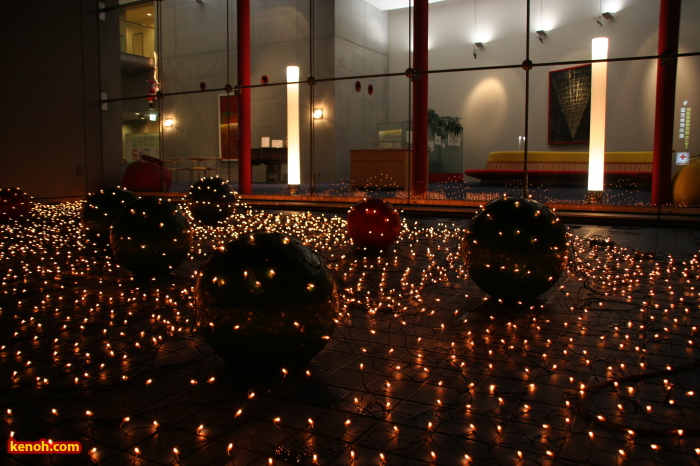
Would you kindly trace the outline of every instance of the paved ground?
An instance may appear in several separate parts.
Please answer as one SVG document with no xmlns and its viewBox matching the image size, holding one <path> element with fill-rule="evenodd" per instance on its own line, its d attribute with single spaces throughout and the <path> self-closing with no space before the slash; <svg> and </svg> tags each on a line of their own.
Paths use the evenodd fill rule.
<svg viewBox="0 0 700 466">
<path fill-rule="evenodd" d="M 698 310 L 700 230 L 569 224 L 568 268 L 557 284 L 533 302 L 507 305 L 487 296 L 471 280 L 458 251 L 466 221 L 441 218 L 407 218 L 397 245 L 377 255 L 354 249 L 347 235 L 344 218 L 321 214 L 266 212 L 241 207 L 225 227 L 195 227 L 191 254 L 168 276 L 145 280 L 134 277 L 107 254 L 86 245 L 79 223 L 79 203 L 38 208 L 31 223 L 0 227 L 0 434 L 4 439 L 80 441 L 81 455 L 4 455 L 3 464 L 94 464 L 276 465 L 289 464 L 356 465 L 697 464 L 700 458 Z M 197 271 L 212 252 L 240 234 L 263 228 L 297 236 L 326 259 L 342 284 L 335 333 L 305 371 L 254 375 L 232 369 L 213 353 L 194 322 L 193 285 Z"/>
</svg>

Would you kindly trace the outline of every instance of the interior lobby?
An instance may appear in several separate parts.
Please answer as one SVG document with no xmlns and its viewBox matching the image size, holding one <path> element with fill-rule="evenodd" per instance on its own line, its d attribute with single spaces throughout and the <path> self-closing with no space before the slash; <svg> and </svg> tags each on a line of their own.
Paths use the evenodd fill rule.
<svg viewBox="0 0 700 466">
<path fill-rule="evenodd" d="M 1 20 L 10 72 L 1 75 L 5 149 L 0 161 L 0 419 L 3 465 L 582 465 L 688 465 L 700 463 L 700 339 L 700 161 L 691 110 L 700 99 L 700 2 L 693 0 L 167 0 L 44 1 L 19 3 Z M 605 36 L 608 55 L 600 57 L 591 45 Z M 80 452 L 59 451 L 73 444 Z"/>
</svg>

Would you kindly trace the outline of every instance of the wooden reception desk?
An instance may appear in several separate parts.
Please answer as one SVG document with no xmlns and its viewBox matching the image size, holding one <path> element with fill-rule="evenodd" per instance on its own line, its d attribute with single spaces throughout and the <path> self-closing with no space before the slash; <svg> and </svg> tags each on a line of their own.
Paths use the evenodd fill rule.
<svg viewBox="0 0 700 466">
<path fill-rule="evenodd" d="M 350 173 L 351 183 L 353 187 L 401 188 L 406 189 L 410 186 L 410 150 L 402 149 L 370 149 L 366 150 L 350 150 Z"/>
</svg>

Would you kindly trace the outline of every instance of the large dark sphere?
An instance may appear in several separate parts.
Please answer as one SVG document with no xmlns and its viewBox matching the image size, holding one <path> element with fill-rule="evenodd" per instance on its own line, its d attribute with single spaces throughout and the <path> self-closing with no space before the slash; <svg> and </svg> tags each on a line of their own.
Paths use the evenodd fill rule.
<svg viewBox="0 0 700 466">
<path fill-rule="evenodd" d="M 349 211 L 347 222 L 348 234 L 356 246 L 370 250 L 382 250 L 394 244 L 398 238 L 401 230 L 401 220 L 399 215 L 392 204 L 383 199 L 371 198 L 358 203 Z"/>
<path fill-rule="evenodd" d="M 218 177 L 205 177 L 196 182 L 191 188 L 189 193 L 190 199 L 190 208 L 193 218 L 206 225 L 214 225 L 220 222 L 224 222 L 234 213 L 235 209 L 236 196 L 230 184 L 226 181 Z"/>
<path fill-rule="evenodd" d="M 110 189 L 89 195 L 82 207 L 81 214 L 81 224 L 89 240 L 99 244 L 109 245 L 110 227 L 119 212 L 125 207 L 137 200 L 138 196 L 125 188 L 119 187 Z"/>
<path fill-rule="evenodd" d="M 20 220 L 25 220 L 29 218 L 32 207 L 32 202 L 30 197 L 19 188 L 6 188 L 0 190 L 0 223 L 7 223 Z"/>
<path fill-rule="evenodd" d="M 532 199 L 515 197 L 497 199 L 489 203 L 471 219 L 467 226 L 462 243 L 462 253 L 469 275 L 478 287 L 493 297 L 511 301 L 532 299 L 540 295 L 552 287 L 558 280 L 565 269 L 567 260 L 567 250 L 566 229 L 554 212 L 544 205 Z"/>
<path fill-rule="evenodd" d="M 135 201 L 117 215 L 111 227 L 110 236 L 110 245 L 117 262 L 136 275 L 153 276 L 170 272 L 185 260 L 190 249 L 191 239 L 188 221 L 172 202 L 153 197 L 144 197 Z"/>
<path fill-rule="evenodd" d="M 302 367 L 324 348 L 336 328 L 334 320 L 339 310 L 338 284 L 322 257 L 292 236 L 268 232 L 255 232 L 242 235 L 227 244 L 224 250 L 213 253 L 198 272 L 195 289 L 195 305 L 199 327 L 215 352 L 231 366 L 255 372 L 279 373 L 280 368 L 293 369 Z"/>
</svg>

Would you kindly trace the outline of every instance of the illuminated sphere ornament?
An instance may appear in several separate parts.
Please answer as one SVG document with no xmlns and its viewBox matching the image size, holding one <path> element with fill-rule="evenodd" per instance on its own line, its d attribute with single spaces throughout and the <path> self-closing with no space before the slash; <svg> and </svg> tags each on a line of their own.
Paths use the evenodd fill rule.
<svg viewBox="0 0 700 466">
<path fill-rule="evenodd" d="M 137 200 L 139 198 L 135 194 L 123 187 L 117 187 L 111 189 L 105 190 L 89 195 L 82 207 L 81 214 L 81 224 L 89 240 L 95 243 L 109 245 L 110 226 L 119 212 L 125 207 Z"/>
<path fill-rule="evenodd" d="M 235 206 L 236 196 L 230 184 L 226 181 L 218 177 L 205 177 L 196 182 L 191 188 L 189 193 L 190 199 L 190 208 L 193 218 L 206 225 L 214 225 L 220 222 L 226 221 L 235 212 Z"/>
<path fill-rule="evenodd" d="M 242 235 L 227 244 L 223 250 L 213 253 L 199 270 L 195 286 L 195 305 L 198 325 L 215 352 L 231 366 L 251 372 L 279 373 L 282 368 L 290 370 L 301 368 L 325 347 L 335 329 L 335 319 L 339 310 L 339 297 L 336 279 L 322 257 L 294 237 L 278 233 L 259 231 Z"/>
<path fill-rule="evenodd" d="M 136 275 L 154 276 L 168 273 L 182 263 L 187 257 L 191 244 L 191 239 L 188 221 L 172 202 L 154 197 L 144 197 L 135 201 L 117 215 L 110 229 L 110 243 L 113 254 L 118 263 Z"/>
<path fill-rule="evenodd" d="M 32 202 L 30 197 L 19 188 L 6 188 L 0 190 L 0 223 L 7 223 L 15 221 L 28 219 L 32 208 Z"/>
<path fill-rule="evenodd" d="M 347 221 L 348 234 L 356 246 L 370 250 L 382 250 L 394 244 L 399 236 L 401 229 L 401 218 L 392 204 L 383 199 L 371 198 L 359 202 L 349 211 Z"/>
<path fill-rule="evenodd" d="M 544 205 L 534 200 L 517 197 L 505 197 L 490 202 L 469 221 L 462 243 L 462 253 L 469 275 L 478 287 L 493 297 L 510 301 L 529 300 L 541 295 L 556 283 L 565 269 L 567 258 L 566 229 L 554 212 Z"/>
</svg>

